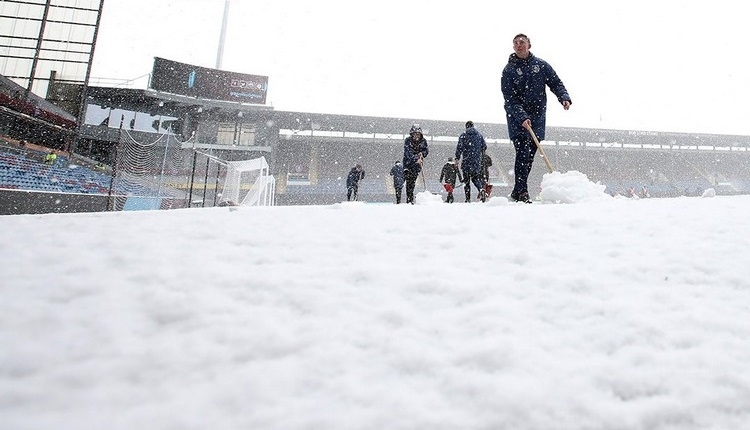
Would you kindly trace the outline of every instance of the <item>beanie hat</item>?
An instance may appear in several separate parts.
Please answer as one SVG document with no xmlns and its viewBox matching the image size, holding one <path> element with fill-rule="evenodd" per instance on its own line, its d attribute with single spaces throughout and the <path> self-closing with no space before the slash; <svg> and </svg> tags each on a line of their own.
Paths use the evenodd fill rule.
<svg viewBox="0 0 750 430">
<path fill-rule="evenodd" d="M 409 134 L 418 133 L 422 134 L 422 130 L 419 124 L 413 124 L 411 127 Z"/>
<path fill-rule="evenodd" d="M 465 125 L 465 126 L 467 129 L 473 127 L 474 127 L 474 125 L 473 121 L 467 121 Z"/>
</svg>

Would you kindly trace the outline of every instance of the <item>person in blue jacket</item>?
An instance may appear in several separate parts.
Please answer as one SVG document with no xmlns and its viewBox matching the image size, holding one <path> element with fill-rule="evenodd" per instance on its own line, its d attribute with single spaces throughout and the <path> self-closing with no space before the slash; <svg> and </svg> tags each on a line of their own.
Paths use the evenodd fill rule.
<svg viewBox="0 0 750 430">
<path fill-rule="evenodd" d="M 358 187 L 359 181 L 365 177 L 365 172 L 360 164 L 356 164 L 350 171 L 347 178 L 347 201 L 351 201 L 352 196 L 355 201 L 358 199 Z"/>
<path fill-rule="evenodd" d="M 403 166 L 400 161 L 396 161 L 394 165 L 391 169 L 389 174 L 393 177 L 393 184 L 395 192 L 396 200 L 396 204 L 400 204 L 401 200 L 402 193 L 402 189 L 404 184 L 404 170 Z"/>
<path fill-rule="evenodd" d="M 539 141 L 544 140 L 547 102 L 546 87 L 550 89 L 566 111 L 573 103 L 562 81 L 550 65 L 530 52 L 531 44 L 529 37 L 524 34 L 518 34 L 513 39 L 514 53 L 510 55 L 508 63 L 503 70 L 501 80 L 501 88 L 503 93 L 509 137 L 515 148 L 516 155 L 514 168 L 515 174 L 514 188 L 510 196 L 511 200 L 530 203 L 527 182 L 537 148 L 528 130 L 532 128 Z"/>
<path fill-rule="evenodd" d="M 466 202 L 470 202 L 471 188 L 472 182 L 478 191 L 480 200 L 485 203 L 487 197 L 484 179 L 482 173 L 482 157 L 487 148 L 485 140 L 481 133 L 476 130 L 472 121 L 467 121 L 465 125 L 466 129 L 459 137 L 455 153 L 456 160 L 460 159 L 460 163 L 463 179 L 465 183 L 464 187 Z"/>
<path fill-rule="evenodd" d="M 404 177 L 406 185 L 406 204 L 414 204 L 414 190 L 417 179 L 422 169 L 423 161 L 429 153 L 428 144 L 422 133 L 422 130 L 419 124 L 413 124 L 410 130 L 410 135 L 404 140 L 404 153 L 403 157 Z"/>
</svg>

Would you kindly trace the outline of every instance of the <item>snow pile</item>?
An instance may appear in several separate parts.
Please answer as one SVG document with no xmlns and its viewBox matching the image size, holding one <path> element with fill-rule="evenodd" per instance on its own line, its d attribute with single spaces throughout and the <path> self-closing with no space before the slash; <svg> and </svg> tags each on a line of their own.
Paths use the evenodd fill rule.
<svg viewBox="0 0 750 430">
<path fill-rule="evenodd" d="M 608 199 L 612 197 L 605 193 L 606 186 L 601 184 L 597 184 L 590 181 L 585 174 L 578 171 L 570 171 L 565 173 L 555 172 L 545 174 L 542 181 L 540 197 L 543 202 L 562 203 L 575 203 L 585 201 Z"/>
<path fill-rule="evenodd" d="M 501 195 L 497 195 L 499 196 L 491 196 L 489 200 L 488 200 L 486 204 L 490 206 L 501 206 L 508 205 L 511 203 L 509 199 L 505 196 Z"/>
<path fill-rule="evenodd" d="M 443 203 L 443 197 L 439 194 L 434 194 L 428 191 L 424 191 L 416 194 L 415 199 L 415 204 L 422 205 L 427 205 L 438 204 Z"/>
<path fill-rule="evenodd" d="M 702 193 L 702 197 L 707 198 L 716 197 L 716 192 L 714 188 L 708 188 Z"/>
</svg>

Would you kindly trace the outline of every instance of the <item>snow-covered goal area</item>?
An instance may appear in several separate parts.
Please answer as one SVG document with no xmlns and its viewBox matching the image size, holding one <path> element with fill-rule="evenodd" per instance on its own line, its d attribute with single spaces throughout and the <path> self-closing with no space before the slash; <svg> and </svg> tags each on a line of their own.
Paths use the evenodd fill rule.
<svg viewBox="0 0 750 430">
<path fill-rule="evenodd" d="M 274 177 L 269 174 L 269 165 L 264 157 L 254 159 L 226 162 L 227 172 L 221 197 L 220 203 L 224 205 L 259 206 L 273 206 L 275 202 L 275 190 L 276 182 Z"/>
</svg>

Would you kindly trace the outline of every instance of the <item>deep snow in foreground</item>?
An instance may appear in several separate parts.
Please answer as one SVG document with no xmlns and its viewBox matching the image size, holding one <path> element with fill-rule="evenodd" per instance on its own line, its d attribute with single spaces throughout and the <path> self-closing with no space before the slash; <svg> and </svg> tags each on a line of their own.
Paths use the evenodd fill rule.
<svg viewBox="0 0 750 430">
<path fill-rule="evenodd" d="M 425 192 L 415 205 L 344 203 L 331 206 L 197 209 L 151 212 L 10 216 L 0 217 L 0 274 L 0 427 L 7 429 L 329 429 L 740 429 L 750 423 L 750 219 L 750 197 L 654 199 L 579 198 L 572 204 L 509 204 L 500 196 L 483 203 L 445 205 Z"/>
</svg>

